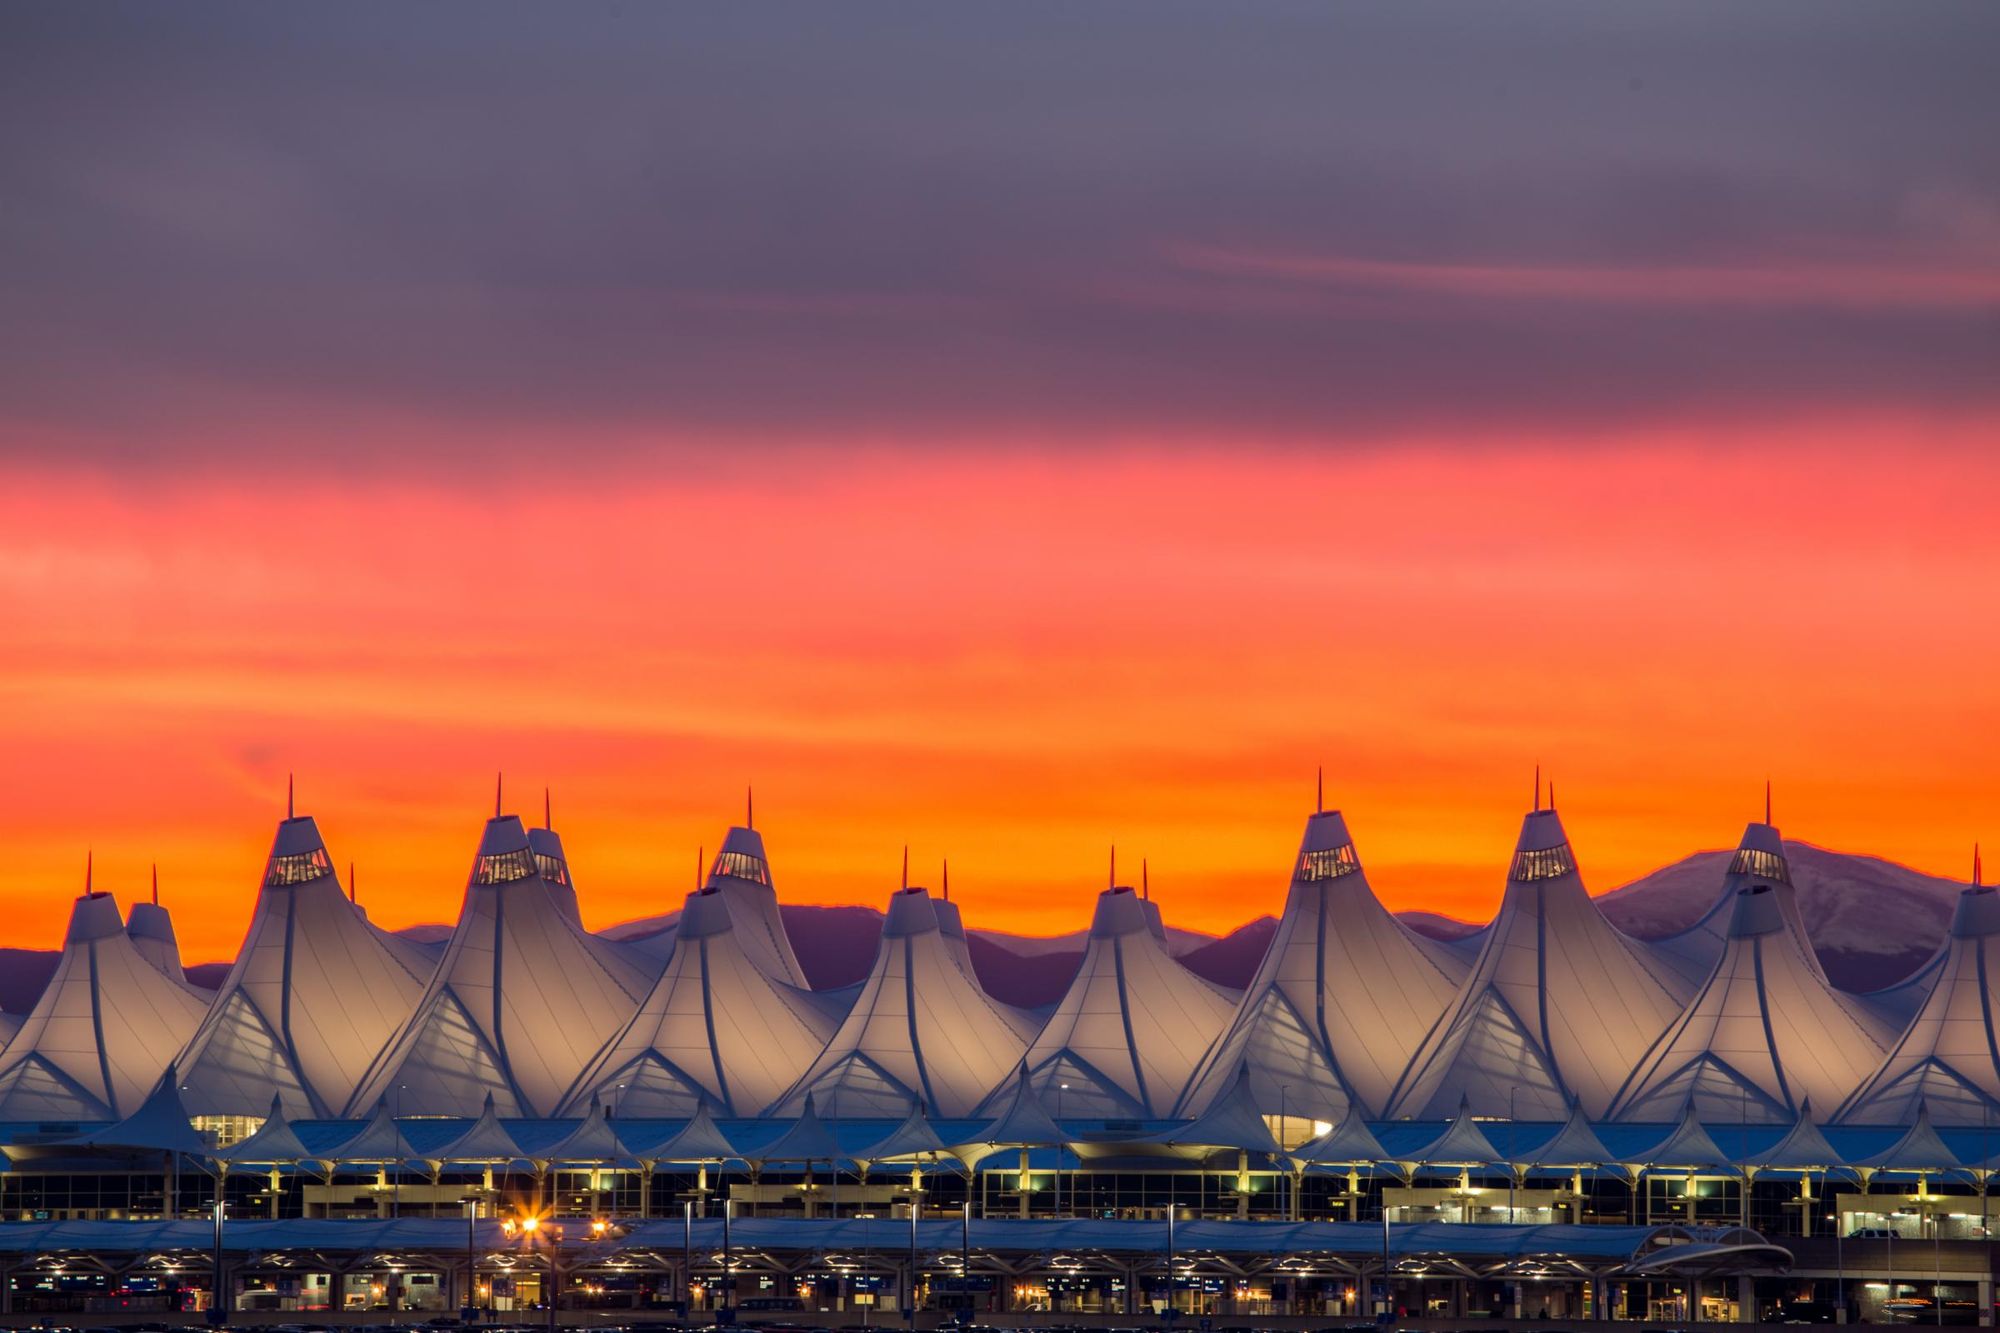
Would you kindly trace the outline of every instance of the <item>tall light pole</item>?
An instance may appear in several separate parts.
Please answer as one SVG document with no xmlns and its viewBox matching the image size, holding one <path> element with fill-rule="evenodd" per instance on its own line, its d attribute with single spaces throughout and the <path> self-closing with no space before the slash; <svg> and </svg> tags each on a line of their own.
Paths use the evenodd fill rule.
<svg viewBox="0 0 2000 1333">
<path fill-rule="evenodd" d="M 210 1326 L 220 1328 L 227 1323 L 227 1308 L 229 1303 L 225 1289 L 226 1283 L 223 1236 L 226 1205 L 223 1190 L 227 1174 L 218 1174 L 216 1195 L 213 1212 L 213 1297 L 207 1320 Z"/>
<path fill-rule="evenodd" d="M 1059 1137 L 1057 1144 L 1057 1159 L 1054 1184 L 1055 1195 L 1054 1202 L 1054 1211 L 1058 1218 L 1063 1217 L 1062 1175 L 1066 1149 L 1065 1141 Z M 1057 1092 L 1056 1123 L 1060 1131 L 1062 1118 L 1062 1094 L 1069 1089 L 1067 1082 L 1058 1084 Z"/>
<path fill-rule="evenodd" d="M 1832 1223 L 1836 1239 L 1837 1279 L 1837 1297 L 1838 1301 L 1837 1322 L 1843 1324 L 1847 1323 L 1847 1304 L 1845 1298 L 1845 1282 L 1843 1236 L 1843 1231 L 1837 1211 L 1828 1215 L 1828 1220 Z"/>
</svg>

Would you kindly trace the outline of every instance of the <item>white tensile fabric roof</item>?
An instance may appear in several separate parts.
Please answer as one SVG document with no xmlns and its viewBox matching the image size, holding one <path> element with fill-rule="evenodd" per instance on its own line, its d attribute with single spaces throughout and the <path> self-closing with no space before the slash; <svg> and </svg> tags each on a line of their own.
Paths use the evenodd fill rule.
<svg viewBox="0 0 2000 1333">
<path fill-rule="evenodd" d="M 2000 983 L 2000 894 L 1990 887 L 1973 887 L 1961 893 L 1928 997 L 1882 1062 L 1836 1113 L 1838 1122 L 1860 1124 L 1912 1124 L 1923 1106 L 1935 1121 L 1952 1126 L 2000 1122 L 2000 1054 L 1995 1045 L 1996 1023 L 2000 1023 L 2000 999 L 1992 988 Z"/>
<path fill-rule="evenodd" d="M 1526 815 L 1502 904 L 1471 972 L 1442 1018 L 1437 1021 L 1388 1102 L 1385 1116 L 1433 1119 L 1449 1115 L 1466 1098 L 1475 1114 L 1549 1120 L 1566 1119 L 1574 1097 L 1591 1116 L 1604 1114 L 1636 1052 L 1644 1052 L 1679 1013 L 1686 992 L 1675 976 L 1607 922 L 1587 895 L 1560 819 L 1552 808 Z"/>
<path fill-rule="evenodd" d="M 274 1094 L 291 1117 L 326 1118 L 346 1108 L 361 1078 L 416 1005 L 436 962 L 420 947 L 371 925 L 342 890 L 314 819 L 299 815 L 279 823 L 245 942 L 202 1024 L 180 1057 L 186 1101 L 196 1114 L 260 1114 Z"/>
<path fill-rule="evenodd" d="M 950 954 L 977 984 L 978 978 L 973 965 L 966 933 L 958 906 L 946 896 L 932 899 L 933 909 L 937 916 L 941 935 Z"/>
<path fill-rule="evenodd" d="M 1145 902 L 1128 887 L 1115 887 L 1100 893 L 1080 970 L 1026 1055 L 1029 1077 L 1046 1105 L 1058 1108 L 1058 1116 L 1153 1118 L 1170 1114 L 1200 1056 L 1229 1020 L 1234 1001 L 1218 988 L 1188 971 L 1172 958 L 1152 928 Z M 997 1113 L 1014 1090 L 1004 1083 L 988 1098 L 987 1113 Z"/>
<path fill-rule="evenodd" d="M 488 821 L 453 935 L 416 1010 L 373 1064 L 347 1104 L 349 1116 L 388 1097 L 397 1115 L 461 1114 L 491 1092 L 502 1116 L 549 1116 L 595 1052 L 630 1018 L 651 980 L 611 947 L 582 929 L 542 878 L 520 819 L 509 814 Z"/>
<path fill-rule="evenodd" d="M 596 1096 L 613 1102 L 622 1117 L 677 1118 L 692 1115 L 698 1105 L 710 1101 L 725 1116 L 754 1116 L 788 1089 L 815 1061 L 836 1025 L 808 996 L 766 974 L 744 945 L 746 929 L 735 921 L 723 890 L 706 887 L 688 896 L 680 917 L 675 944 L 665 969 L 632 1017 L 593 1058 L 566 1096 L 560 1114 L 576 1114 Z"/>
<path fill-rule="evenodd" d="M 1248 1067 L 1253 1097 L 1267 1114 L 1298 1114 L 1338 1121 L 1357 1101 L 1365 1114 L 1380 1114 L 1398 1077 L 1466 973 L 1465 963 L 1445 946 L 1411 931 L 1384 908 L 1368 883 L 1341 813 L 1325 810 L 1308 819 L 1284 910 L 1269 947 L 1225 1032 L 1201 1063 L 1175 1113 L 1196 1114 L 1228 1090 L 1240 1067 Z"/>
<path fill-rule="evenodd" d="M 1637 1063 L 1609 1112 L 1614 1118 L 1656 1122 L 1691 1102 L 1697 1117 L 1764 1123 L 1793 1123 L 1806 1100 L 1836 1106 L 1879 1062 L 1889 1035 L 1861 1005 L 1836 992 L 1812 961 L 1810 946 L 1783 908 L 1780 884 L 1754 879 L 1736 895 L 1728 941 L 1706 982 L 1687 1008 Z"/>
<path fill-rule="evenodd" d="M 1810 934 L 1800 914 L 1781 835 L 1770 823 L 1749 823 L 1728 863 L 1719 895 L 1700 919 L 1682 932 L 1650 942 L 1653 953 L 1684 977 L 1691 987 L 1703 984 L 1726 945 L 1738 893 L 1755 881 L 1775 886 L 1778 904 L 1791 928 L 1807 946 L 1806 955 L 1814 972 L 1824 975 L 1820 962 L 1810 946 Z"/>
<path fill-rule="evenodd" d="M 763 970 L 778 980 L 804 990 L 808 985 L 784 926 L 763 841 L 752 827 L 732 827 L 726 831 L 723 843 L 712 864 L 705 886 L 722 892 L 740 931 L 744 947 Z"/>
<path fill-rule="evenodd" d="M 126 933 L 140 953 L 166 976 L 178 983 L 196 990 L 205 1002 L 210 997 L 187 981 L 171 916 L 167 909 L 155 902 L 142 901 L 132 905 L 127 914 Z"/>
<path fill-rule="evenodd" d="M 1032 1021 L 989 997 L 956 961 L 943 937 L 928 890 L 910 887 L 891 897 L 875 962 L 845 1020 L 809 1069 L 770 1111 L 775 1114 L 796 1114 L 810 1091 L 821 1113 L 832 1117 L 901 1117 L 915 1104 L 934 1117 L 967 1117 L 1023 1057 Z"/>
<path fill-rule="evenodd" d="M 47 986 L 0 1059 L 0 1121 L 119 1120 L 136 1109 L 201 1020 L 206 1004 L 193 989 L 168 977 L 132 944 L 111 894 L 87 893 L 74 903 L 62 954 Z"/>
<path fill-rule="evenodd" d="M 559 835 L 551 827 L 545 826 L 528 829 L 529 844 L 543 877 L 549 884 L 552 897 L 565 914 L 581 923 L 580 905 L 569 862 Z"/>
</svg>

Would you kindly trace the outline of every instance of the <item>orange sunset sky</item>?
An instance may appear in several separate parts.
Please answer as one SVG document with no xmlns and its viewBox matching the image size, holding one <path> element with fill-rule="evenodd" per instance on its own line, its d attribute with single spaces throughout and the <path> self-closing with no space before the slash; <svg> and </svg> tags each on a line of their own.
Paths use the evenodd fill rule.
<svg viewBox="0 0 2000 1333">
<path fill-rule="evenodd" d="M 919 883 L 946 857 L 970 924 L 1035 933 L 1082 928 L 1113 842 L 1177 924 L 1217 932 L 1278 908 L 1318 765 L 1391 906 L 1490 915 L 1538 761 L 1552 777 L 1588 883 L 1599 892 L 1740 833 L 1770 777 L 1786 836 L 1964 877 L 1975 838 L 2000 841 L 2000 186 L 1979 37 L 1820 16 L 1811 59 L 1757 63 L 1785 34 L 1678 28 L 1666 10 L 1539 9 L 1536 24 L 1430 30 L 1418 11 L 1276 12 L 1260 27 L 1189 9 L 922 13 L 855 31 L 811 10 L 780 40 L 735 12 L 550 27 L 552 11 L 501 9 L 474 34 L 423 10 L 386 46 L 365 15 L 209 7 L 94 23 L 56 9 L 11 13 L 0 53 L 0 593 L 0 945 L 54 948 L 84 871 L 129 902 L 155 862 L 189 962 L 229 956 L 246 922 L 288 774 L 378 923 L 451 920 L 498 769 L 512 810 L 538 817 L 547 785 L 593 927 L 675 908 L 751 785 L 785 900 L 881 904 L 907 844 Z"/>
</svg>

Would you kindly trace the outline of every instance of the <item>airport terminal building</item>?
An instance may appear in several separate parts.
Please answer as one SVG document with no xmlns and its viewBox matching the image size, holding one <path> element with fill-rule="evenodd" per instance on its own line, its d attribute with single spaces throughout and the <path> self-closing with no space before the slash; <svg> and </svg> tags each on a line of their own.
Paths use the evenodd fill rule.
<svg viewBox="0 0 2000 1333">
<path fill-rule="evenodd" d="M 48 988 L 0 1049 L 0 1316 L 223 1309 L 232 1320 L 475 1309 L 514 1319 L 521 1310 L 783 1312 L 841 1322 L 954 1312 L 1134 1320 L 1174 1308 L 1190 1318 L 1798 1320 L 1991 1324 L 1995 1265 L 1988 1183 L 1999 1160 L 2000 1058 L 1988 959 L 2000 937 L 2000 900 L 1975 877 L 1935 958 L 1900 987 L 1862 996 L 1832 986 L 1805 935 L 1776 828 L 1750 824 L 1705 916 L 1678 936 L 1642 941 L 1615 930 L 1587 894 L 1558 814 L 1528 813 L 1494 921 L 1450 944 L 1413 933 L 1378 902 L 1339 812 L 1311 815 L 1269 952 L 1244 992 L 1217 987 L 1179 964 L 1148 896 L 1115 883 L 1100 895 L 1079 972 L 1055 1007 L 1022 1011 L 986 993 L 950 897 L 905 884 L 891 896 L 873 966 L 857 987 L 814 992 L 787 940 L 761 835 L 733 828 L 663 948 L 647 952 L 588 932 L 560 837 L 498 812 L 482 832 L 455 932 L 437 953 L 374 926 L 342 886 L 312 818 L 288 815 L 278 830 L 242 950 L 217 992 L 187 983 L 165 911 L 85 891 Z"/>
</svg>

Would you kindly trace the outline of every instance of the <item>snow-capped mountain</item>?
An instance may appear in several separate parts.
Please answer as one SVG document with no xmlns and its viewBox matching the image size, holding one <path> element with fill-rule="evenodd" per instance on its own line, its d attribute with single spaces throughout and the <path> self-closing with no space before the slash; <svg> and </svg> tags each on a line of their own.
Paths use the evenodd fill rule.
<svg viewBox="0 0 2000 1333">
<path fill-rule="evenodd" d="M 1876 857 L 1832 851 L 1802 842 L 1788 841 L 1784 844 L 1802 915 L 1829 978 L 1844 989 L 1868 991 L 1895 983 L 1926 961 L 1943 940 L 1963 883 L 1925 874 Z M 1642 938 L 1657 938 L 1691 925 L 1713 901 L 1731 852 L 1720 850 L 1697 853 L 1598 898 L 1606 917 L 1626 932 Z"/>
</svg>

